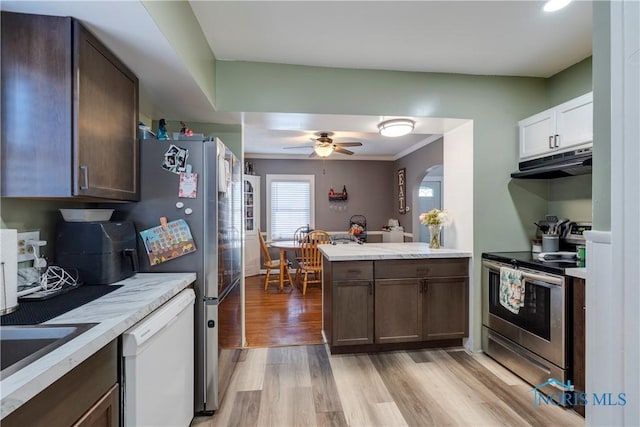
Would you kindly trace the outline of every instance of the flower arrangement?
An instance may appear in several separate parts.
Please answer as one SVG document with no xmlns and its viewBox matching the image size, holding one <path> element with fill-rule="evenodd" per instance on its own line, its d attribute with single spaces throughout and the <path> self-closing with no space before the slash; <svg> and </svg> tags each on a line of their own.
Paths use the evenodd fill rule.
<svg viewBox="0 0 640 427">
<path fill-rule="evenodd" d="M 429 211 L 421 214 L 420 213 L 419 218 L 420 222 L 424 225 L 444 225 L 448 223 L 449 219 L 448 213 L 444 210 L 437 209 L 433 209 Z"/>
<path fill-rule="evenodd" d="M 418 216 L 421 223 L 429 228 L 430 238 L 429 247 L 435 249 L 440 248 L 440 233 L 441 227 L 449 222 L 449 218 L 448 214 L 445 210 L 433 209 Z"/>
</svg>

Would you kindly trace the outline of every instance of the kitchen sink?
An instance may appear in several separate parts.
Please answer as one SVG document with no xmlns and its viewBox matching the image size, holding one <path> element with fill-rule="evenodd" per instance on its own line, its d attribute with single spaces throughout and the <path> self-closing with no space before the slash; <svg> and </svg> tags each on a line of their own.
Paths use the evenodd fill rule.
<svg viewBox="0 0 640 427">
<path fill-rule="evenodd" d="M 28 325 L 20 326 L 0 326 L 0 363 L 1 367 L 0 378 L 5 378 L 76 337 L 96 325 L 94 322 L 85 324 Z"/>
</svg>

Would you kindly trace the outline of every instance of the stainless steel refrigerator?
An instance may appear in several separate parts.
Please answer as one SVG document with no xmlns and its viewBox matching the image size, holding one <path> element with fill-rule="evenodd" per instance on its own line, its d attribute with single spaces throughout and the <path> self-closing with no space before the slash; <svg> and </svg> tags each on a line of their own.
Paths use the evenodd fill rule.
<svg viewBox="0 0 640 427">
<path fill-rule="evenodd" d="M 195 349 L 195 413 L 209 414 L 216 410 L 235 366 L 237 348 L 242 347 L 240 289 L 242 247 L 241 166 L 239 159 L 219 139 L 211 141 L 174 141 L 140 140 L 140 202 L 115 206 L 119 219 L 132 220 L 138 232 L 160 225 L 160 217 L 166 217 L 169 222 L 184 218 L 190 229 L 197 251 L 152 266 L 146 254 L 145 245 L 138 234 L 139 269 L 144 272 L 196 272 Z M 166 169 L 178 167 L 189 164 L 191 173 L 197 173 L 196 198 L 179 197 L 180 175 Z"/>
</svg>

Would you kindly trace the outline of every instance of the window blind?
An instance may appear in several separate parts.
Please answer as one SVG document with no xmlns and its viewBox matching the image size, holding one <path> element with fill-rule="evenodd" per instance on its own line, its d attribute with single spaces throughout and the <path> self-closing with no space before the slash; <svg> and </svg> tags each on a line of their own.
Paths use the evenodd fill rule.
<svg viewBox="0 0 640 427">
<path fill-rule="evenodd" d="M 298 180 L 294 181 L 290 180 L 272 180 L 270 187 L 270 231 L 272 240 L 288 240 L 293 238 L 293 234 L 299 227 L 311 224 L 311 182 Z"/>
</svg>

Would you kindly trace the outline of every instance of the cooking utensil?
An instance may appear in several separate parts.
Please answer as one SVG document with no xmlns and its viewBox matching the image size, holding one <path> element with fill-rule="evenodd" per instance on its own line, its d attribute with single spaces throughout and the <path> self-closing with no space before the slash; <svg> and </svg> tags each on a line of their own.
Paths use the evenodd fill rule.
<svg viewBox="0 0 640 427">
<path fill-rule="evenodd" d="M 540 232 L 544 234 L 545 233 L 549 230 L 549 226 L 547 225 L 541 225 L 535 222 L 534 223 L 540 231 Z"/>
<path fill-rule="evenodd" d="M 548 225 L 548 234 L 555 234 L 555 227 L 558 220 L 557 216 L 553 215 L 547 215 L 546 214 L 545 219 Z"/>
<path fill-rule="evenodd" d="M 560 235 L 564 234 L 563 226 L 569 222 L 569 219 L 567 218 L 562 218 L 564 219 L 560 219 L 555 226 L 555 234 L 559 234 Z"/>
</svg>

